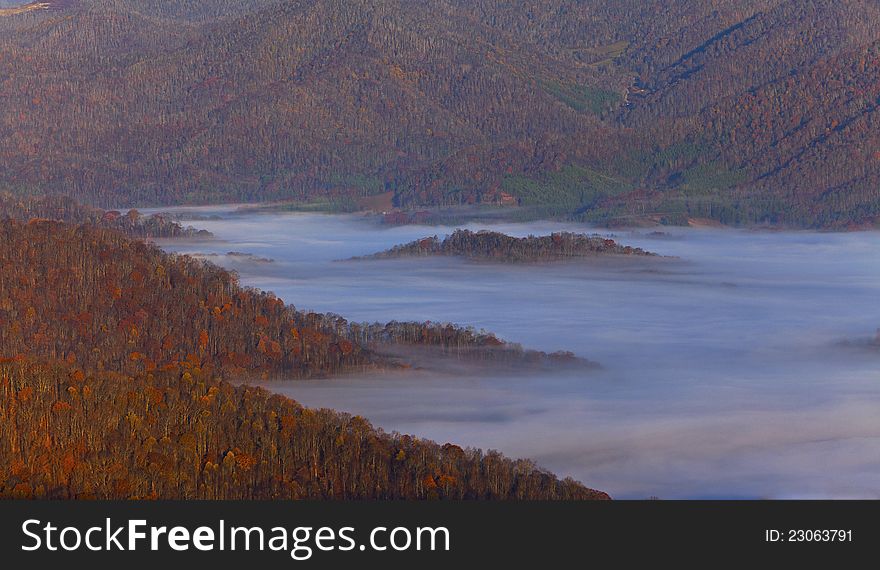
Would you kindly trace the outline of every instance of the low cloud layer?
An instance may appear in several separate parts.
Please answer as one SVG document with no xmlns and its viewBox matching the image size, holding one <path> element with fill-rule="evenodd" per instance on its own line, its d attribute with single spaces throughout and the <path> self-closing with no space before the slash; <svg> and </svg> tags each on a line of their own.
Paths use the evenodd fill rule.
<svg viewBox="0 0 880 570">
<path fill-rule="evenodd" d="M 272 291 L 300 308 L 334 312 L 356 321 L 418 320 L 448 321 L 494 331 L 502 338 L 543 351 L 569 350 L 604 365 L 601 371 L 517 374 L 409 372 L 272 386 L 308 405 L 330 407 L 364 415 L 383 428 L 531 457 L 545 467 L 621 497 L 880 497 L 880 355 L 841 344 L 848 339 L 870 339 L 880 324 L 880 262 L 880 233 L 832 234 L 673 229 L 661 236 L 647 232 L 615 232 L 617 240 L 679 259 L 605 259 L 534 266 L 509 266 L 450 259 L 414 259 L 341 263 L 332 261 L 367 254 L 427 235 L 448 233 L 450 228 L 406 227 L 380 228 L 358 217 L 295 214 L 240 216 L 198 223 L 221 238 L 216 244 L 166 243 L 168 249 L 222 254 L 212 259 L 240 272 L 244 283 Z M 490 228 L 514 235 L 542 234 L 563 230 L 584 231 L 583 226 L 538 223 L 497 225 Z M 276 260 L 271 265 L 222 255 L 233 250 Z"/>
</svg>

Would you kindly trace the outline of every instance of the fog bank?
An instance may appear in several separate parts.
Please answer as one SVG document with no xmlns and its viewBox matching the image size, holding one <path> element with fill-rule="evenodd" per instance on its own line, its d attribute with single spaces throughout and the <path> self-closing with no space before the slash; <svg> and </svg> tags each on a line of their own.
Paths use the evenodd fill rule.
<svg viewBox="0 0 880 570">
<path fill-rule="evenodd" d="M 223 208 L 204 208 L 199 214 L 219 214 L 225 219 L 195 222 L 220 238 L 214 242 L 160 242 L 168 250 L 217 254 L 209 259 L 239 272 L 243 283 L 270 290 L 299 308 L 338 313 L 354 321 L 424 320 L 445 321 L 487 329 L 512 342 L 543 351 L 569 350 L 603 365 L 603 370 L 561 374 L 541 371 L 518 375 L 398 373 L 272 385 L 277 390 L 311 406 L 329 407 L 363 415 L 380 427 L 536 459 L 540 465 L 621 498 L 880 497 L 880 353 L 861 347 L 880 325 L 880 233 L 760 232 L 706 229 L 671 229 L 658 236 L 647 230 L 604 232 L 619 241 L 678 259 L 604 259 L 537 265 L 482 264 L 458 259 L 405 259 L 341 262 L 336 260 L 365 255 L 429 235 L 443 235 L 455 228 L 415 227 L 381 228 L 358 217 L 308 214 L 232 214 Z M 495 224 L 490 229 L 518 236 L 590 229 L 569 223 Z M 225 253 L 235 251 L 274 260 L 271 264 Z"/>
</svg>

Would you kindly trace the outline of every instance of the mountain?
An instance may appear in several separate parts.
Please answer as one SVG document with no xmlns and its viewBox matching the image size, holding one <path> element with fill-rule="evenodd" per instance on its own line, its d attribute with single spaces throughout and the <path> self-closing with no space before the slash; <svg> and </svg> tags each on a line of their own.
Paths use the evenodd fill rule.
<svg viewBox="0 0 880 570">
<path fill-rule="evenodd" d="M 286 398 L 241 383 L 249 378 L 300 378 L 397 366 L 372 347 L 420 348 L 436 357 L 488 360 L 494 365 L 575 365 L 574 355 L 547 355 L 505 344 L 491 335 L 435 324 L 393 323 L 383 326 L 350 325 L 338 316 L 298 312 L 272 295 L 239 286 L 233 273 L 186 256 L 173 256 L 112 229 L 35 219 L 26 223 L 0 219 L 0 429 L 0 498 L 205 499 L 602 499 L 608 496 L 570 480 L 561 481 L 527 461 L 512 461 L 499 455 L 382 432 L 360 418 L 325 410 L 309 410 Z"/>
<path fill-rule="evenodd" d="M 0 499 L 213 500 L 361 499 L 606 500 L 608 496 L 569 479 L 561 480 L 525 460 L 512 461 L 496 453 L 439 444 L 405 435 L 383 433 L 361 418 L 326 410 L 313 410 L 259 388 L 229 385 L 198 369 L 183 373 L 164 371 L 130 377 L 107 371 L 88 373 L 66 363 L 0 362 Z"/>
<path fill-rule="evenodd" d="M 844 228 L 876 222 L 880 213 L 880 133 L 875 123 L 880 92 L 880 45 L 873 31 L 880 23 L 880 7 L 865 0 L 662 0 L 549 0 L 541 3 L 492 0 L 199 0 L 68 0 L 47 3 L 50 8 L 0 16 L 0 186 L 16 193 L 64 193 L 101 206 L 282 199 L 323 200 L 352 204 L 381 196 L 400 208 L 475 203 L 520 204 L 532 213 L 612 223 L 652 220 L 678 224 L 694 216 L 736 224 L 765 223 Z"/>
<path fill-rule="evenodd" d="M 201 368 L 223 378 L 310 378 L 369 370 L 424 367 L 415 350 L 435 363 L 451 361 L 523 369 L 536 366 L 595 366 L 568 353 L 547 354 L 498 339 L 494 334 L 437 322 L 351 323 L 338 315 L 299 311 L 270 294 L 240 286 L 237 275 L 197 258 L 171 255 L 140 239 L 153 233 L 146 230 L 165 229 L 164 236 L 191 237 L 141 220 L 130 213 L 112 223 L 96 223 L 89 217 L 82 226 L 35 217 L 24 223 L 13 218 L 0 219 L 0 357 L 62 360 L 79 363 L 86 369 L 133 373 Z M 90 213 L 64 202 L 69 218 Z"/>
</svg>

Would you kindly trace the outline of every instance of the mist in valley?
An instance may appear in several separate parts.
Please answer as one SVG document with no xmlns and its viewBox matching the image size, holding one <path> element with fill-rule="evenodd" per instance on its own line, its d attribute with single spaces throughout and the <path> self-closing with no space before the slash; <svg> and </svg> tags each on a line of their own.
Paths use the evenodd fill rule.
<svg viewBox="0 0 880 570">
<path fill-rule="evenodd" d="M 450 233 L 454 227 L 384 227 L 362 217 L 309 214 L 239 214 L 228 208 L 197 209 L 199 216 L 221 216 L 192 223 L 217 235 L 217 241 L 159 241 L 169 251 L 208 254 L 211 261 L 238 271 L 244 284 L 272 291 L 299 309 L 338 313 L 352 321 L 408 320 L 450 322 L 495 332 L 500 338 L 542 351 L 570 350 L 580 357 L 601 363 L 602 368 L 495 370 L 458 364 L 301 382 L 273 383 L 268 387 L 310 406 L 333 408 L 364 416 L 383 428 L 534 459 L 539 465 L 621 498 L 809 498 L 880 497 L 880 353 L 870 341 L 880 323 L 880 233 L 763 232 L 713 229 L 595 231 L 668 258 L 599 258 L 560 263 L 511 265 L 446 258 L 337 261 L 375 253 L 422 237 Z M 594 231 L 579 225 L 544 222 L 493 224 L 489 229 L 519 236 L 560 231 Z"/>
</svg>

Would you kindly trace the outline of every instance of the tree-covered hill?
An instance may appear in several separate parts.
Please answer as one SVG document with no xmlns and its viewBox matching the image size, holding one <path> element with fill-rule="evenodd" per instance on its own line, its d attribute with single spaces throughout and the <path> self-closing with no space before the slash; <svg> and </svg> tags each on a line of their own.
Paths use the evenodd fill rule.
<svg viewBox="0 0 880 570">
<path fill-rule="evenodd" d="M 561 480 L 526 460 L 513 461 L 496 453 L 439 444 L 409 436 L 383 433 L 361 418 L 326 410 L 312 410 L 265 390 L 222 382 L 204 370 L 152 372 L 129 376 L 109 371 L 85 372 L 67 363 L 40 363 L 18 358 L 16 362 L 0 361 L 0 499 L 266 499 L 488 499 L 569 500 L 608 499 L 607 495 L 569 479 Z"/>
<path fill-rule="evenodd" d="M 513 3 L 496 0 L 198 0 L 53 0 L 46 9 L 0 14 L 0 186 L 17 193 L 66 193 L 103 207 L 155 203 L 318 198 L 350 202 L 392 192 L 394 205 L 405 207 L 476 203 L 518 204 L 539 215 L 557 215 L 613 223 L 644 218 L 672 222 L 703 216 L 729 223 L 777 223 L 840 228 L 875 222 L 880 212 L 880 143 L 876 109 L 880 93 L 880 52 L 874 31 L 880 23 L 880 7 L 866 0 L 582 0 Z"/>
<path fill-rule="evenodd" d="M 596 235 L 576 234 L 568 232 L 560 232 L 545 236 L 514 237 L 498 232 L 485 230 L 477 232 L 459 229 L 441 239 L 436 236 L 423 238 L 368 256 L 354 259 L 384 259 L 406 257 L 451 256 L 483 261 L 495 261 L 513 263 L 544 262 L 603 256 L 652 256 L 657 255 L 642 249 L 620 244 L 613 240 Z"/>
<path fill-rule="evenodd" d="M 430 349 L 435 357 L 476 359 L 493 363 L 576 364 L 573 354 L 546 355 L 503 343 L 492 335 L 431 323 L 350 324 L 338 316 L 297 311 L 272 295 L 239 286 L 235 274 L 186 256 L 174 256 L 116 231 L 91 224 L 79 226 L 37 218 L 24 223 L 12 219 L 0 220 L 0 498 L 205 499 L 602 499 L 608 496 L 570 480 L 561 481 L 527 461 L 510 461 L 496 453 L 436 444 L 375 429 L 364 420 L 326 410 L 315 411 L 264 390 L 234 385 L 253 378 L 301 378 L 396 366 L 377 349 L 392 347 Z"/>
<path fill-rule="evenodd" d="M 107 211 L 100 208 L 84 205 L 69 197 L 57 195 L 19 197 L 0 191 L 0 219 L 14 219 L 24 221 L 39 219 L 64 222 L 75 225 L 87 224 L 107 229 L 114 229 L 133 237 L 144 238 L 186 238 L 209 239 L 213 237 L 211 233 L 191 227 L 186 227 L 162 214 L 143 215 L 134 208 L 125 213 L 113 210 Z"/>
<path fill-rule="evenodd" d="M 394 322 L 386 323 L 351 323 L 339 315 L 301 311 L 268 293 L 241 286 L 236 274 L 192 257 L 167 254 L 158 248 L 97 224 L 77 225 L 36 218 L 25 223 L 12 219 L 0 220 L 0 357 L 60 360 L 78 364 L 86 370 L 108 370 L 131 374 L 161 370 L 206 369 L 223 378 L 309 378 L 376 369 L 394 369 L 411 364 L 392 355 L 400 349 L 418 347 L 436 357 L 515 366 L 593 366 L 567 353 L 545 354 L 502 341 L 490 333 L 439 323 Z"/>
</svg>

